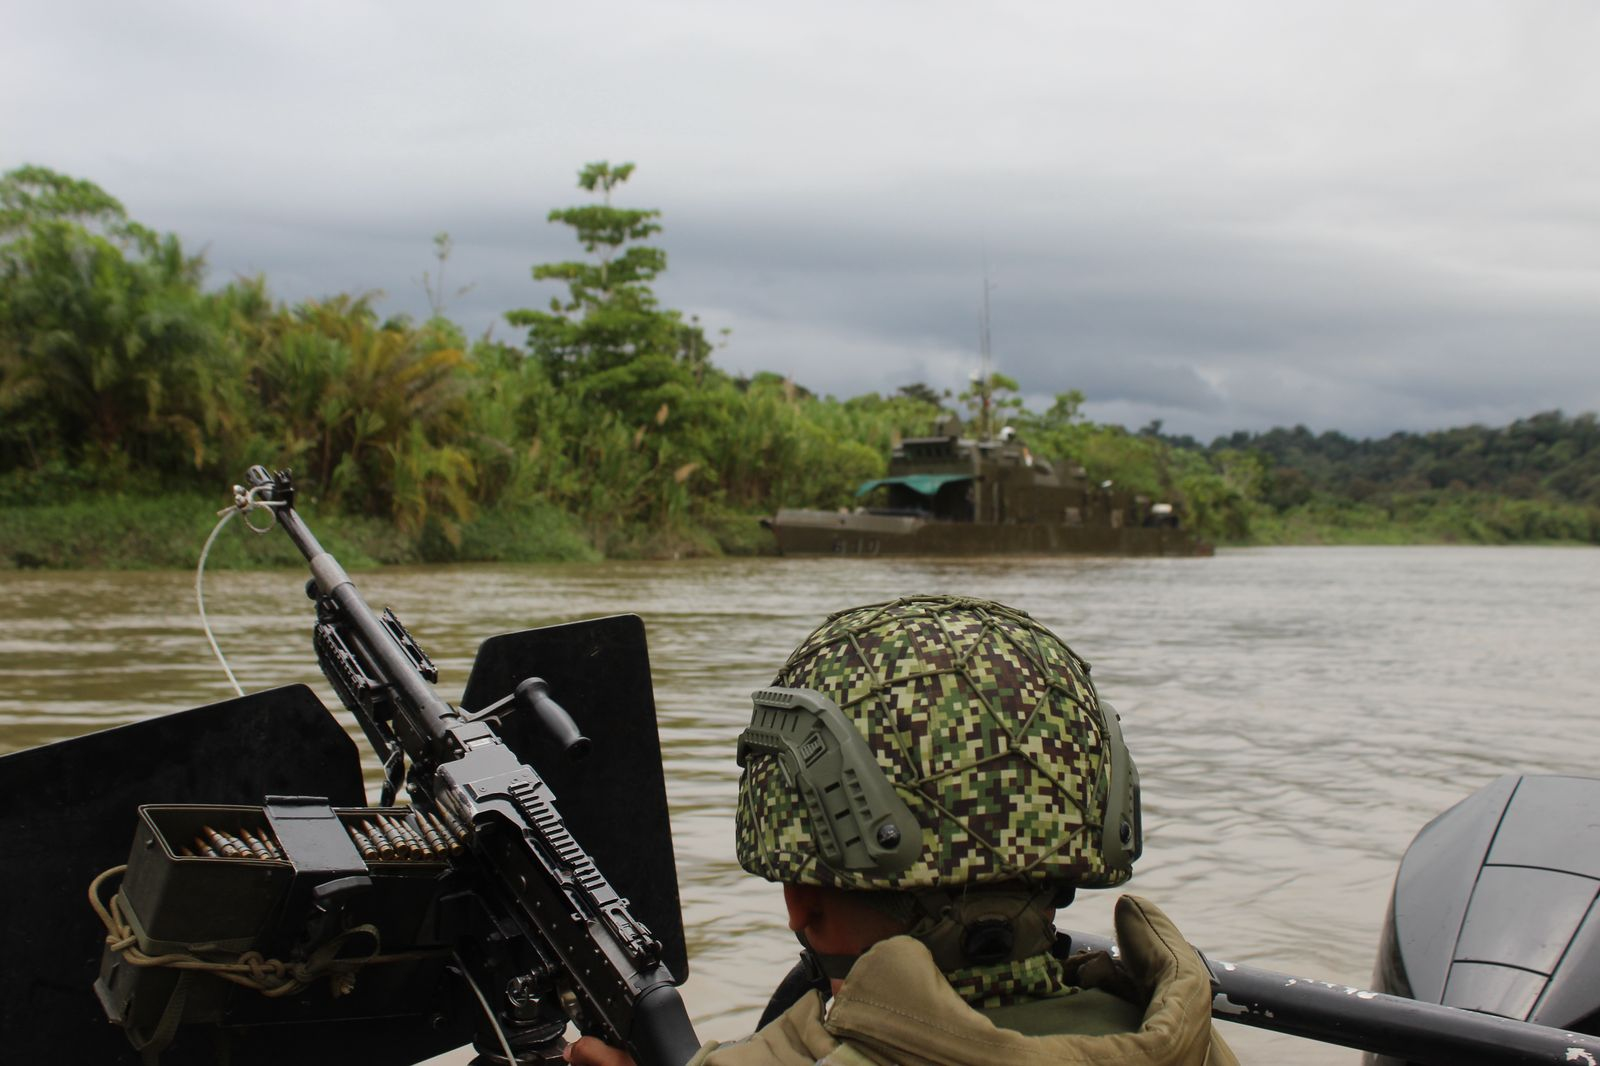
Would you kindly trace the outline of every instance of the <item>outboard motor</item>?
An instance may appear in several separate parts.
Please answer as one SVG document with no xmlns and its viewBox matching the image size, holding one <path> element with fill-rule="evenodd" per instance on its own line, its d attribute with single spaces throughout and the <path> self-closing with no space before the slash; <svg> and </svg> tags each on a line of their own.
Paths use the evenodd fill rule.
<svg viewBox="0 0 1600 1066">
<path fill-rule="evenodd" d="M 1546 775 L 1509 775 L 1498 779 L 1432 820 L 1414 838 L 1399 867 L 1378 953 L 1373 985 L 1377 991 L 1600 1036 L 1600 779 Z M 1393 1064 L 1397 1060 L 1367 1056 L 1367 1063 Z"/>
</svg>

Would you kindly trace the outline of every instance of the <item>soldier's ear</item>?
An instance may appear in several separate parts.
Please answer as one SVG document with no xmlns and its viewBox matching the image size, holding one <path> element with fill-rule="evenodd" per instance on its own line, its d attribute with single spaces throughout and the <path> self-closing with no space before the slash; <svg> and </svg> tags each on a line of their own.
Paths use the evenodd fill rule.
<svg viewBox="0 0 1600 1066">
<path fill-rule="evenodd" d="M 784 883 L 782 887 L 784 899 L 788 914 L 788 925 L 791 931 L 799 932 L 811 925 L 821 912 L 821 890 L 819 886 Z"/>
</svg>

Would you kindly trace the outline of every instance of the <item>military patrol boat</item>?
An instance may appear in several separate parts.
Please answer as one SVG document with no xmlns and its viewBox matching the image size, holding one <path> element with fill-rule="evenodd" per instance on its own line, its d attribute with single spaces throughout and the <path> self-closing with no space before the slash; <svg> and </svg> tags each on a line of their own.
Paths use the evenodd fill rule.
<svg viewBox="0 0 1600 1066">
<path fill-rule="evenodd" d="M 893 449 L 887 475 L 861 484 L 855 495 L 872 502 L 844 512 L 786 508 L 762 522 L 774 532 L 780 553 L 788 555 L 845 554 L 970 555 L 1040 553 L 1158 556 L 1210 556 L 1215 549 L 1182 527 L 1173 505 L 1116 489 L 1110 482 L 1093 485 L 1080 465 L 1056 465 L 1032 454 L 1008 426 L 995 438 L 975 439 L 964 436 L 960 419 L 951 416 L 929 436 L 905 439 Z"/>
</svg>

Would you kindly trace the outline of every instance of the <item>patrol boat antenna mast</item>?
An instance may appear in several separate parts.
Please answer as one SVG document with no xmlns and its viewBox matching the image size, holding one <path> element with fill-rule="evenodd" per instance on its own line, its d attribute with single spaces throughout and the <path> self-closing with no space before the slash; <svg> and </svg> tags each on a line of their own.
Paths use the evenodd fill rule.
<svg viewBox="0 0 1600 1066">
<path fill-rule="evenodd" d="M 992 356 L 990 336 L 990 293 L 995 286 L 989 279 L 985 254 L 980 332 L 980 351 L 981 365 L 977 389 L 981 405 L 980 412 L 978 440 L 983 441 L 992 439 L 994 435 L 992 420 L 991 394 L 992 386 Z"/>
</svg>

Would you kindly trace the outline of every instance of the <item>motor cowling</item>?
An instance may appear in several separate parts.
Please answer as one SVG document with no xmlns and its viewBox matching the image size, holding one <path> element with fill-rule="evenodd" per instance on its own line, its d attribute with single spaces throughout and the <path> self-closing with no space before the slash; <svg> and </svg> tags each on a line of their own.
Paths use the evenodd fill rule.
<svg viewBox="0 0 1600 1066">
<path fill-rule="evenodd" d="M 1600 1036 L 1600 779 L 1549 775 L 1503 776 L 1436 817 L 1415 836 L 1399 867 L 1380 944 L 1373 985 L 1378 991 Z"/>
</svg>

